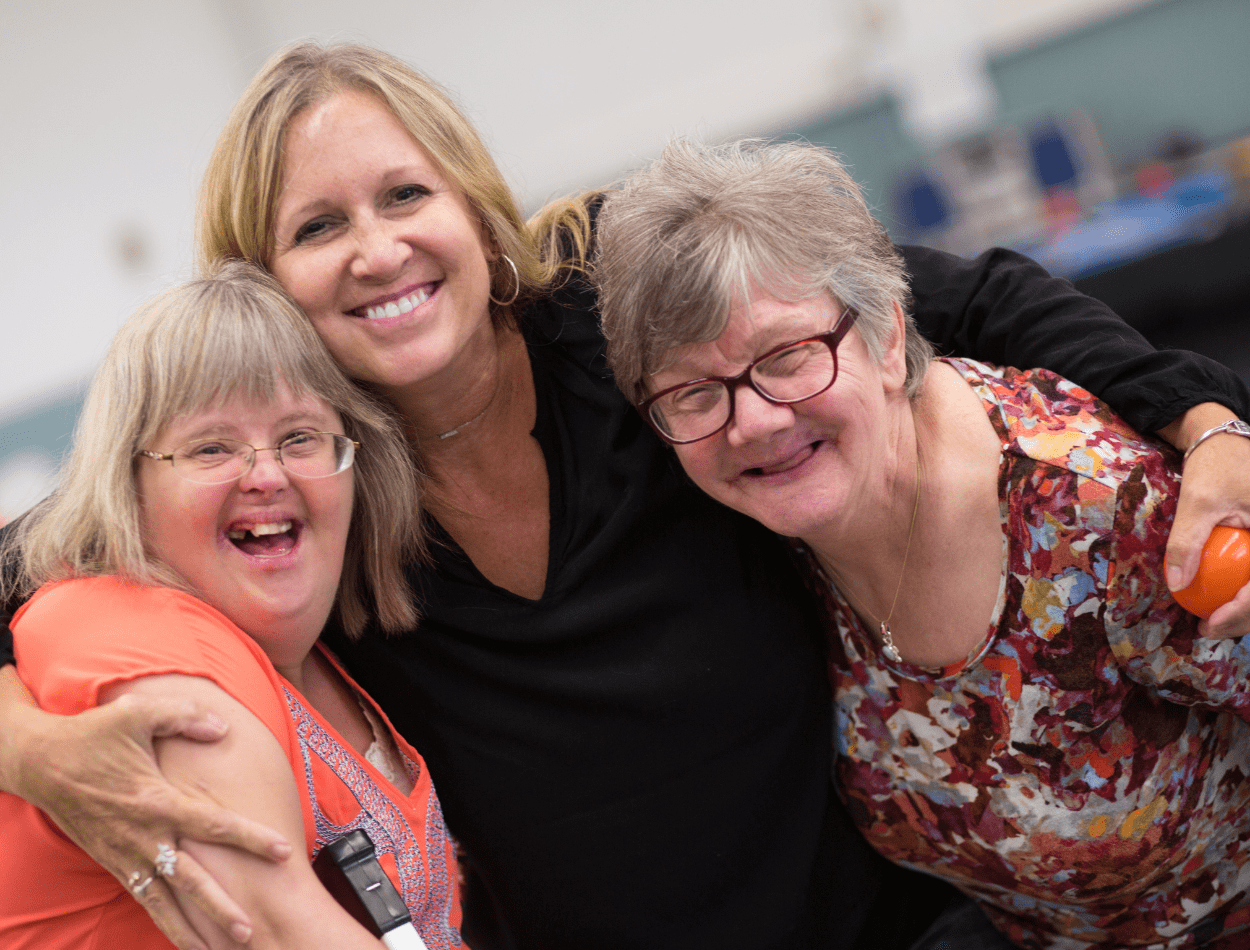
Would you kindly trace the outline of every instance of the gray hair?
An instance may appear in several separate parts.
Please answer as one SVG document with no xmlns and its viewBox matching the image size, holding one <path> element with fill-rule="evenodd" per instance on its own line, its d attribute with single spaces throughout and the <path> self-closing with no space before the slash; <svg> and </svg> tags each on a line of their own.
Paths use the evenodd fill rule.
<svg viewBox="0 0 1250 950">
<path fill-rule="evenodd" d="M 186 582 L 146 550 L 141 529 L 135 457 L 170 421 L 226 398 L 272 399 L 284 383 L 297 397 L 312 394 L 328 402 L 341 418 L 346 435 L 361 444 L 355 465 L 354 502 L 336 608 L 346 633 L 359 636 L 373 606 L 385 630 L 412 628 L 418 619 L 401 563 L 421 553 L 417 477 L 398 423 L 390 410 L 349 382 L 297 306 L 271 277 L 250 264 L 235 260 L 222 265 L 212 276 L 176 287 L 147 302 L 118 332 L 89 390 L 57 489 L 15 524 L 3 555 L 21 565 L 14 592 L 27 594 L 43 583 L 70 577 L 120 575 L 138 582 L 188 589 Z"/>
<path fill-rule="evenodd" d="M 646 377 L 662 368 L 673 348 L 715 340 L 724 331 L 734 302 L 748 299 L 753 288 L 784 300 L 799 300 L 824 292 L 860 313 L 856 327 L 873 358 L 879 362 L 892 335 L 895 301 L 907 312 L 911 300 L 900 256 L 835 153 L 805 143 L 747 140 L 714 146 L 679 139 L 670 143 L 659 158 L 609 191 L 599 216 L 592 274 L 598 288 L 608 360 L 621 390 L 636 403 L 648 396 Z M 907 394 L 913 398 L 918 392 L 933 351 L 906 315 Z"/>
</svg>

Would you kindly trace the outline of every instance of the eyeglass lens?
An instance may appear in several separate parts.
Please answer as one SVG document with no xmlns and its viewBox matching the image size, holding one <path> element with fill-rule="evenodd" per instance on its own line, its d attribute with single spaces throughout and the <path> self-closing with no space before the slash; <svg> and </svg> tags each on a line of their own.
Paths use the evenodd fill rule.
<svg viewBox="0 0 1250 950">
<path fill-rule="evenodd" d="M 765 356 L 749 367 L 749 382 L 756 390 L 773 401 L 785 403 L 797 402 L 814 396 L 831 386 L 836 372 L 836 361 L 833 349 L 824 339 L 810 339 L 797 342 Z M 678 441 L 694 441 L 713 434 L 728 422 L 733 402 L 728 384 L 719 380 L 703 380 L 665 394 L 649 406 L 651 417 L 662 431 Z"/>
<path fill-rule="evenodd" d="M 241 477 L 252 467 L 257 450 L 249 444 L 229 439 L 215 439 L 188 443 L 173 451 L 173 465 L 177 473 L 188 480 L 209 484 L 227 482 Z M 311 432 L 297 434 L 285 440 L 274 449 L 277 459 L 291 474 L 308 478 L 328 477 L 351 467 L 354 457 L 354 444 L 348 437 L 327 433 Z"/>
</svg>

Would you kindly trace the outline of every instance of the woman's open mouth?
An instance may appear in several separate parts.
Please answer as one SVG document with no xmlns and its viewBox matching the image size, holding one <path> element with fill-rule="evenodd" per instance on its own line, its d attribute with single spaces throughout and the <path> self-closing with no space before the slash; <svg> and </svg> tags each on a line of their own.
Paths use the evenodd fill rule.
<svg viewBox="0 0 1250 950">
<path fill-rule="evenodd" d="M 275 558 L 289 554 L 296 546 L 302 526 L 290 520 L 278 522 L 247 524 L 240 522 L 230 526 L 226 533 L 229 540 L 238 549 L 249 556 L 261 558 Z"/>
<path fill-rule="evenodd" d="M 743 475 L 757 477 L 765 477 L 784 473 L 798 467 L 810 458 L 816 451 L 820 444 L 818 441 L 804 446 L 798 451 L 793 454 L 782 459 L 776 460 L 766 465 L 749 468 L 743 471 Z"/>
<path fill-rule="evenodd" d="M 438 281 L 420 287 L 398 298 L 380 303 L 357 308 L 349 312 L 353 315 L 372 320 L 377 320 L 401 316 L 412 311 L 428 300 L 439 286 Z"/>
</svg>

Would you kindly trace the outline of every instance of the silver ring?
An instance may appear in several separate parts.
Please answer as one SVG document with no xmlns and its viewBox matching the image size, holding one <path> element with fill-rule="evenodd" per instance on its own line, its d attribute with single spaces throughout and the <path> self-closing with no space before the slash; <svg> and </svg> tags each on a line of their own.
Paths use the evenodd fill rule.
<svg viewBox="0 0 1250 950">
<path fill-rule="evenodd" d="M 154 863 L 156 873 L 167 878 L 172 878 L 175 874 L 177 862 L 177 852 L 169 845 L 161 842 L 158 846 L 157 854 Z"/>
<path fill-rule="evenodd" d="M 134 871 L 128 876 L 127 885 L 132 894 L 137 898 L 141 898 L 154 880 L 154 876 L 148 876 L 145 880 L 141 871 Z"/>
</svg>

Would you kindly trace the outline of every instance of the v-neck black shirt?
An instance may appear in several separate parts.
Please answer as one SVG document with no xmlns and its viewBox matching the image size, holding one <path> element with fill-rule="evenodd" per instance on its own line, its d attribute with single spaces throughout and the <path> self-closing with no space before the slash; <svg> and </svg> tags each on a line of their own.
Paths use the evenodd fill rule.
<svg viewBox="0 0 1250 950">
<path fill-rule="evenodd" d="M 369 634 L 358 644 L 335 643 L 353 672 L 426 758 L 452 829 L 480 869 L 520 946 L 538 948 L 791 946 L 801 921 L 830 792 L 830 699 L 814 617 L 777 537 L 701 494 L 617 390 L 604 364 L 592 298 L 572 287 L 529 314 L 524 326 L 537 394 L 535 436 L 545 454 L 550 486 L 550 542 L 546 590 L 535 602 L 489 583 L 444 532 L 436 531 L 435 567 L 411 572 L 424 611 L 420 629 L 397 640 Z"/>
</svg>

